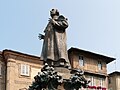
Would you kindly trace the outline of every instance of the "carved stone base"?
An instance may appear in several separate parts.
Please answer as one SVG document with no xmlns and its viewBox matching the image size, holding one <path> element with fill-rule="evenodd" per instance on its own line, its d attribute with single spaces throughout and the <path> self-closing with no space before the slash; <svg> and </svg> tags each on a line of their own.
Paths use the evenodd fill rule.
<svg viewBox="0 0 120 90">
<path fill-rule="evenodd" d="M 82 87 L 85 88 L 87 87 L 89 83 L 83 75 L 80 70 L 72 70 L 74 71 L 74 75 L 73 73 L 71 76 L 70 71 L 72 71 L 64 67 L 55 67 L 49 66 L 46 62 L 44 66 L 41 70 L 41 72 L 37 73 L 39 74 L 34 77 L 35 80 L 29 88 L 28 90 L 78 90 Z"/>
<path fill-rule="evenodd" d="M 70 72 L 70 70 L 66 68 L 62 67 L 54 67 L 55 71 L 59 73 L 58 74 L 62 76 L 63 79 L 69 79 L 71 75 Z"/>
</svg>

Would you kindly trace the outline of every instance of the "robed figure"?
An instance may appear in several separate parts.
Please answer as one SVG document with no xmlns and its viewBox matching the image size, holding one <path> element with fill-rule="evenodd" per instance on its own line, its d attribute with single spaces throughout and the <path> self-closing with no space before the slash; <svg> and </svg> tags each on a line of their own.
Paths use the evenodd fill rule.
<svg viewBox="0 0 120 90">
<path fill-rule="evenodd" d="M 55 63 L 53 64 L 55 65 L 61 64 L 64 65 L 69 65 L 68 55 L 67 52 L 66 37 L 66 29 L 68 26 L 67 17 L 66 19 L 63 15 L 59 15 L 59 13 L 57 9 L 53 9 L 50 11 L 51 19 L 50 17 L 49 22 L 47 26 L 44 31 L 45 34 L 43 40 L 44 40 L 43 45 L 41 56 L 41 60 L 44 60 L 46 62 L 51 61 L 51 64 Z"/>
</svg>

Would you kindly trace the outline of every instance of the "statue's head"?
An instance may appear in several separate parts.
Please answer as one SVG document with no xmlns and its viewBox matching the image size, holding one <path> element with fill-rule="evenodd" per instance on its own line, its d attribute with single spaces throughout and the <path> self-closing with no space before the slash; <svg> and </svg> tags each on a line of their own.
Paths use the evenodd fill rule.
<svg viewBox="0 0 120 90">
<path fill-rule="evenodd" d="M 59 16 L 59 11 L 56 9 L 52 9 L 50 12 L 51 17 L 55 16 Z"/>
</svg>

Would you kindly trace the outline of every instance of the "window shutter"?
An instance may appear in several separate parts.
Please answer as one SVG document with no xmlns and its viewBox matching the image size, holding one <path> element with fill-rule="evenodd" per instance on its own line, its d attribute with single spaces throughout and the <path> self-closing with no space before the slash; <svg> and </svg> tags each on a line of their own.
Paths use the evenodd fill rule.
<svg viewBox="0 0 120 90">
<path fill-rule="evenodd" d="M 21 64 L 21 75 L 24 75 L 24 66 L 25 65 Z"/>
<path fill-rule="evenodd" d="M 94 85 L 94 79 L 92 75 L 91 79 L 91 83 L 93 87 Z"/>
<path fill-rule="evenodd" d="M 102 78 L 100 78 L 100 86 L 103 87 L 104 85 L 104 79 Z"/>
<path fill-rule="evenodd" d="M 26 70 L 25 68 L 26 72 L 27 73 L 25 73 L 28 77 L 29 75 L 30 66 L 28 65 L 26 65 Z"/>
</svg>

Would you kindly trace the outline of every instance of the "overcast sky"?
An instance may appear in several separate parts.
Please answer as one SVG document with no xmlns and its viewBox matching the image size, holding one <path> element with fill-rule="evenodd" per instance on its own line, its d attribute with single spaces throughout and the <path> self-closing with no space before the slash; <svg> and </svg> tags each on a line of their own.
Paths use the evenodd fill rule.
<svg viewBox="0 0 120 90">
<path fill-rule="evenodd" d="M 69 26 L 67 29 L 67 41 L 68 49 L 71 47 L 75 47 L 101 54 L 113 57 L 117 58 L 116 59 L 116 65 L 114 61 L 108 65 L 108 73 L 113 72 L 111 71 L 119 70 L 120 72 L 120 39 L 120 0 L 0 0 L 0 51 L 4 50 L 5 49 L 9 49 L 17 51 L 34 55 L 40 56 L 42 45 L 42 41 L 38 41 L 38 33 L 43 33 L 44 30 L 48 22 L 49 15 L 49 11 L 53 8 L 57 8 L 61 14 L 68 18 Z"/>
</svg>

